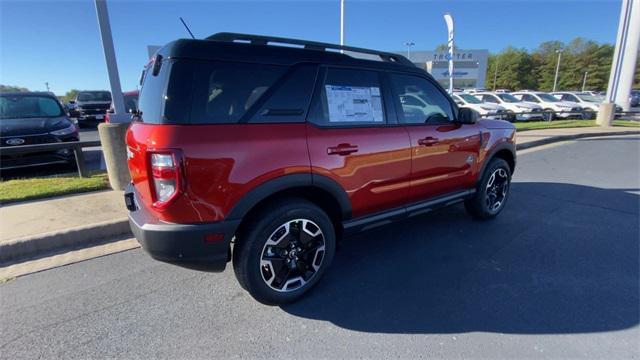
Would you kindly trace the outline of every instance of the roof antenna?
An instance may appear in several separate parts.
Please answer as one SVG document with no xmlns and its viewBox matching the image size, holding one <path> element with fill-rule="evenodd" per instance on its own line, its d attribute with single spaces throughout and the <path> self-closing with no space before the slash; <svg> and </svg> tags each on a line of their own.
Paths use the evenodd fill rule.
<svg viewBox="0 0 640 360">
<path fill-rule="evenodd" d="M 180 20 L 192 38 L 192 39 L 196 39 L 195 38 L 193 34 L 186 23 L 183 19 L 182 17 L 179 17 Z"/>
</svg>

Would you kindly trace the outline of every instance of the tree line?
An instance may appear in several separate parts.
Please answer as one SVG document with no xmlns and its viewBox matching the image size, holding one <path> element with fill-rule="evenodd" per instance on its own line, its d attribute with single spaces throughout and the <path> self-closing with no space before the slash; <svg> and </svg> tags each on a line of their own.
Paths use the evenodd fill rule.
<svg viewBox="0 0 640 360">
<path fill-rule="evenodd" d="M 496 54 L 489 55 L 485 88 L 501 88 L 513 90 L 526 89 L 533 89 L 543 91 L 552 91 L 559 51 L 561 56 L 557 90 L 581 90 L 586 72 L 585 90 L 602 91 L 607 89 L 614 50 L 614 46 L 609 44 L 600 44 L 594 41 L 581 38 L 576 38 L 566 44 L 560 41 L 547 41 L 531 52 L 521 48 L 509 47 Z M 633 88 L 640 88 L 640 60 L 636 65 Z"/>
</svg>

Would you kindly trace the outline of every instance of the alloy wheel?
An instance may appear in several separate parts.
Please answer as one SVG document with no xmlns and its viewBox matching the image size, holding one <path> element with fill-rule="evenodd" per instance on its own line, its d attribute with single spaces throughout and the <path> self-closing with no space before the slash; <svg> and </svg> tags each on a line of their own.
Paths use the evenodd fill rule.
<svg viewBox="0 0 640 360">
<path fill-rule="evenodd" d="M 498 211 L 505 201 L 507 195 L 509 184 L 509 179 L 507 171 L 502 168 L 498 168 L 492 173 L 487 182 L 485 191 L 486 195 L 485 201 L 489 211 L 494 212 Z"/>
<path fill-rule="evenodd" d="M 325 250 L 325 237 L 319 226 L 313 221 L 306 219 L 295 219 L 287 222 L 278 227 L 268 238 L 261 252 L 260 265 L 260 271 L 265 284 L 275 291 L 282 292 L 290 292 L 301 288 L 310 281 L 317 273 L 323 262 Z"/>
</svg>

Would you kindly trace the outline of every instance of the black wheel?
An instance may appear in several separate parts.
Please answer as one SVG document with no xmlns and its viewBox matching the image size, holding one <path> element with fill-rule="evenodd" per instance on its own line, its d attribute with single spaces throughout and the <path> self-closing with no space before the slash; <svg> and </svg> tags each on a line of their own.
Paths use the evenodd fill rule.
<svg viewBox="0 0 640 360">
<path fill-rule="evenodd" d="M 507 114 L 506 119 L 508 122 L 512 123 L 516 122 L 517 118 L 517 117 L 513 111 L 509 110 L 507 110 L 506 113 Z"/>
<path fill-rule="evenodd" d="M 478 219 L 487 219 L 492 218 L 499 214 L 504 207 L 508 199 L 511 177 L 510 167 L 504 159 L 494 158 L 489 163 L 483 175 L 475 195 L 470 199 L 465 202 L 465 208 L 472 216 Z"/>
<path fill-rule="evenodd" d="M 234 272 L 242 287 L 250 293 L 257 301 L 269 305 L 275 305 L 287 303 L 297 299 L 313 287 L 320 279 L 331 262 L 335 252 L 336 237 L 334 227 L 328 216 L 319 208 L 310 202 L 299 199 L 290 199 L 270 204 L 269 208 L 257 214 L 254 221 L 247 226 L 236 242 L 233 254 Z"/>
</svg>

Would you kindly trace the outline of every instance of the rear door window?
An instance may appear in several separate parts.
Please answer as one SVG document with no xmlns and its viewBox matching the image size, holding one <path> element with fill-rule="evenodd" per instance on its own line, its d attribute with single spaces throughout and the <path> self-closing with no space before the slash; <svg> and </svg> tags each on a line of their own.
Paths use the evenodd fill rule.
<svg viewBox="0 0 640 360">
<path fill-rule="evenodd" d="M 282 81 L 279 81 L 265 94 L 266 100 L 256 106 L 260 107 L 253 115 L 250 122 L 255 123 L 279 123 L 304 122 L 309 105 L 312 96 L 317 74 L 317 65 L 305 65 L 296 66 L 290 70 Z"/>
<path fill-rule="evenodd" d="M 360 125 L 385 125 L 386 119 L 381 88 L 380 74 L 374 71 L 337 68 L 327 68 L 325 80 L 317 90 L 317 94 L 313 102 L 312 111 L 309 117 L 309 121 L 320 126 L 330 126 L 334 127 Z"/>
</svg>

